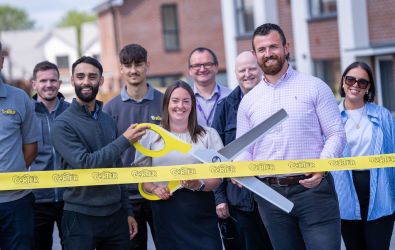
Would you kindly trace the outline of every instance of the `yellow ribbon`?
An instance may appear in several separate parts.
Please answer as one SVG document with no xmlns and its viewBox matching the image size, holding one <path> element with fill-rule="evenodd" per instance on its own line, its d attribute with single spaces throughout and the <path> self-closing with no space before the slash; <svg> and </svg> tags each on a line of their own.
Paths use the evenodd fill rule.
<svg viewBox="0 0 395 250">
<path fill-rule="evenodd" d="M 347 158 L 319 159 L 293 160 L 274 160 L 242 162 L 230 162 L 182 165 L 172 166 L 146 167 L 102 168 L 104 169 L 89 169 L 46 171 L 18 172 L 0 173 L 0 190 L 11 190 L 61 187 L 87 186 L 136 183 L 174 181 L 200 179 L 234 177 L 267 175 L 314 172 L 318 172 L 342 170 L 365 169 L 391 167 L 395 166 L 395 154 L 384 154 L 386 155 L 362 156 Z"/>
</svg>

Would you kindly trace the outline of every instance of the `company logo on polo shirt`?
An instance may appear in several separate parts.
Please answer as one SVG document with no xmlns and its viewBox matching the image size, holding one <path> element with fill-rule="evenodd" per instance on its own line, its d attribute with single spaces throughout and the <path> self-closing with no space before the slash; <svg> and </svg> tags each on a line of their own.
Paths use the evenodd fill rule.
<svg viewBox="0 0 395 250">
<path fill-rule="evenodd" d="M 231 165 L 213 165 L 215 166 L 210 166 L 210 172 L 215 174 L 219 173 L 223 174 L 221 173 L 234 173 L 236 171 L 235 166 Z"/>
<path fill-rule="evenodd" d="M 1 108 L 0 113 L 7 115 L 15 115 L 16 114 L 16 110 L 12 109 L 2 109 Z"/>
<path fill-rule="evenodd" d="M 39 183 L 39 179 L 38 176 L 33 175 L 29 174 L 25 174 L 23 175 L 16 175 L 12 177 L 12 181 L 16 184 L 26 184 Z"/>
<path fill-rule="evenodd" d="M 193 168 L 182 167 L 180 168 L 172 168 L 170 171 L 171 174 L 175 176 L 179 176 L 182 175 L 180 176 L 190 175 L 194 175 L 198 172 L 195 171 L 197 170 Z"/>
<path fill-rule="evenodd" d="M 118 174 L 115 172 L 105 171 L 101 171 L 103 172 L 96 172 L 92 173 L 92 178 L 97 181 L 113 180 L 117 180 L 118 178 Z"/>
<path fill-rule="evenodd" d="M 150 117 L 152 121 L 161 121 L 162 120 L 161 116 L 157 115 L 158 116 L 151 115 Z"/>
<path fill-rule="evenodd" d="M 145 169 L 141 169 L 143 170 L 133 170 L 131 171 L 131 175 L 134 177 L 156 177 L 157 175 L 157 171 L 153 170 Z"/>
<path fill-rule="evenodd" d="M 77 182 L 78 180 L 78 175 L 76 174 L 74 174 L 66 172 L 62 174 L 53 174 L 52 177 L 53 181 L 60 183 L 73 182 Z"/>
</svg>

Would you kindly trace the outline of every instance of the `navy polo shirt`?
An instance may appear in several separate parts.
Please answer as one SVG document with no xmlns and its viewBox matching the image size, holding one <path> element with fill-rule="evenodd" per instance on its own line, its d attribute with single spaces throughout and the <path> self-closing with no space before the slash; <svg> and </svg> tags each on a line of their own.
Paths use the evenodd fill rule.
<svg viewBox="0 0 395 250">
<path fill-rule="evenodd" d="M 0 80 L 0 172 L 23 172 L 28 171 L 24 160 L 23 151 L 23 144 L 30 144 L 38 141 L 40 137 L 37 120 L 34 110 L 34 106 L 26 93 L 22 90 L 5 84 Z M 31 192 L 30 190 L 15 190 L 13 191 L 0 191 L 0 203 L 8 202 L 19 199 Z"/>
</svg>

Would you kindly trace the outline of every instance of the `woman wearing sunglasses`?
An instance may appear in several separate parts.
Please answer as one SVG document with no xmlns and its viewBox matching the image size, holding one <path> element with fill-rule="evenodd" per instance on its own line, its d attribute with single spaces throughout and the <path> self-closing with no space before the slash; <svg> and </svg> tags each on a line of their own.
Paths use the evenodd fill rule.
<svg viewBox="0 0 395 250">
<path fill-rule="evenodd" d="M 354 249 L 388 250 L 394 225 L 393 215 L 395 208 L 395 173 L 393 168 L 376 169 L 345 171 L 336 171 L 332 173 L 335 181 L 335 185 L 339 200 L 342 223 L 342 235 L 347 250 Z M 340 92 L 344 100 L 339 104 L 342 120 L 345 127 L 347 138 L 347 144 L 343 153 L 344 157 L 395 153 L 395 130 L 393 118 L 390 112 L 386 109 L 373 103 L 375 95 L 375 85 L 372 71 L 366 63 L 360 62 L 354 62 L 346 68 L 342 76 L 340 87 Z"/>
</svg>

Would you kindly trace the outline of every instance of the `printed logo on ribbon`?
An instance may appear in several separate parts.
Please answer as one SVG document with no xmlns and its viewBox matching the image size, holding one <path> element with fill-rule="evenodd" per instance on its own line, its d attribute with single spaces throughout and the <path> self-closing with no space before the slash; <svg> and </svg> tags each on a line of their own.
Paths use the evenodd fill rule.
<svg viewBox="0 0 395 250">
<path fill-rule="evenodd" d="M 329 164 L 334 167 L 341 167 L 350 166 L 354 166 L 356 165 L 356 161 L 352 159 L 335 159 L 333 160 L 329 160 Z"/>
<path fill-rule="evenodd" d="M 93 172 L 92 174 L 92 178 L 97 181 L 100 182 L 100 181 L 117 180 L 118 178 L 118 173 L 109 171 L 103 171 L 101 172 Z"/>
<path fill-rule="evenodd" d="M 174 176 L 183 176 L 192 175 L 196 175 L 196 169 L 192 168 L 183 167 L 179 168 L 172 168 L 170 171 L 170 173 Z"/>
<path fill-rule="evenodd" d="M 223 174 L 232 173 L 236 172 L 236 170 L 235 166 L 231 165 L 215 165 L 210 167 L 209 169 L 211 173 L 218 174 Z"/>
<path fill-rule="evenodd" d="M 383 155 L 379 156 L 371 157 L 369 159 L 369 162 L 374 163 L 395 163 L 395 156 L 390 156 Z"/>
<path fill-rule="evenodd" d="M 16 175 L 12 177 L 12 181 L 16 184 L 31 184 L 35 183 L 38 184 L 39 182 L 39 177 L 34 175 L 29 174 L 26 174 L 22 175 Z"/>
<path fill-rule="evenodd" d="M 134 177 L 139 177 L 143 178 L 148 177 L 156 177 L 158 174 L 156 170 L 144 169 L 142 170 L 133 170 L 131 171 L 131 175 Z"/>
<path fill-rule="evenodd" d="M 288 166 L 292 169 L 309 169 L 314 168 L 316 167 L 314 162 L 306 161 L 290 161 L 288 164 Z"/>
<path fill-rule="evenodd" d="M 76 182 L 78 182 L 79 179 L 77 174 L 73 174 L 68 172 L 66 172 L 62 174 L 53 174 L 52 177 L 53 181 L 59 183 Z"/>
<path fill-rule="evenodd" d="M 252 171 L 275 171 L 276 169 L 275 170 L 275 166 L 274 164 L 262 163 L 253 163 L 249 164 L 248 168 Z"/>
</svg>

